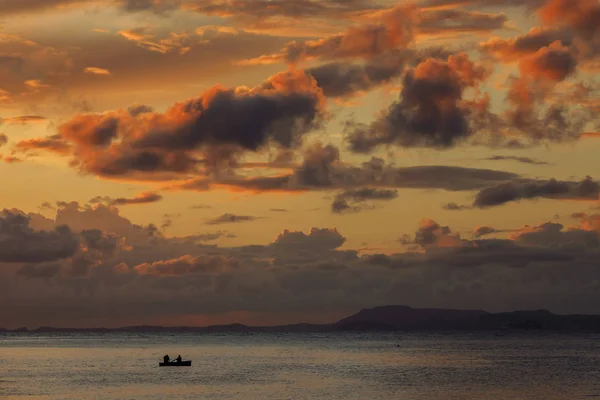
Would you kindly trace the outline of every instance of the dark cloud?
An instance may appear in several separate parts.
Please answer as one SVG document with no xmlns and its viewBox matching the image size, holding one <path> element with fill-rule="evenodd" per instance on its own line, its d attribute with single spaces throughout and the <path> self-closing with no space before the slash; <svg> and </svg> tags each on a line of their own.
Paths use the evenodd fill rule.
<svg viewBox="0 0 600 400">
<path fill-rule="evenodd" d="M 184 4 L 185 0 L 118 0 L 118 3 L 121 3 L 121 8 L 128 12 L 132 12 L 151 11 L 157 13 L 162 13 L 174 10 L 178 8 L 183 4 Z"/>
<path fill-rule="evenodd" d="M 226 231 L 217 231 L 219 232 L 197 234 L 186 236 L 179 239 L 183 242 L 187 243 L 208 242 L 216 240 L 222 238 L 234 238 L 237 236 Z"/>
<path fill-rule="evenodd" d="M 284 230 L 274 241 L 270 246 L 277 248 L 284 248 L 289 247 L 307 249 L 333 250 L 342 246 L 346 240 L 336 229 L 326 229 L 312 228 L 307 235 L 301 231 L 296 231 Z"/>
<path fill-rule="evenodd" d="M 285 230 L 275 238 L 276 239 L 265 248 L 261 249 L 255 249 L 247 254 L 250 256 L 273 257 L 274 264 L 278 266 L 288 266 L 294 269 L 308 263 L 329 262 L 341 263 L 346 262 L 353 262 L 359 259 L 356 250 L 340 250 L 347 239 L 339 233 L 337 229 L 317 228 L 311 228 L 309 232 Z"/>
<path fill-rule="evenodd" d="M 573 28 L 581 38 L 587 41 L 593 41 L 597 38 L 597 34 L 600 30 L 600 4 L 594 0 L 549 0 L 538 12 L 539 16 L 545 24 L 556 24 Z"/>
<path fill-rule="evenodd" d="M 449 202 L 451 203 L 447 203 L 442 206 L 443 209 L 449 211 L 461 211 L 469 209 L 473 208 L 472 207 L 467 205 L 460 205 L 454 202 Z"/>
<path fill-rule="evenodd" d="M 481 240 L 476 243 L 487 247 L 481 248 L 471 246 L 457 248 L 456 253 L 449 257 L 438 256 L 434 259 L 441 265 L 457 268 L 472 268 L 482 264 L 493 265 L 491 266 L 500 265 L 506 268 L 525 268 L 532 267 L 537 264 L 567 263 L 576 260 L 573 255 L 563 251 L 520 247 L 514 244 L 510 241 L 493 241 L 491 240 L 483 242 Z"/>
<path fill-rule="evenodd" d="M 8 143 L 8 136 L 5 134 L 0 134 L 0 146 L 2 146 Z"/>
<path fill-rule="evenodd" d="M 128 107 L 127 110 L 129 114 L 135 117 L 141 114 L 149 113 L 153 113 L 154 111 L 153 107 L 145 105 L 137 104 L 139 105 L 133 105 Z"/>
<path fill-rule="evenodd" d="M 175 276 L 178 275 L 183 275 L 187 276 L 196 274 L 215 273 L 238 267 L 240 262 L 236 259 L 219 256 L 201 256 L 193 257 L 186 255 L 176 259 L 146 263 L 138 265 L 133 268 L 136 272 L 142 275 Z"/>
<path fill-rule="evenodd" d="M 236 223 L 252 221 L 257 219 L 257 217 L 245 215 L 238 215 L 230 213 L 226 213 L 214 219 L 210 220 L 205 224 L 210 225 L 214 225 L 232 223 Z"/>
<path fill-rule="evenodd" d="M 173 224 L 175 219 L 182 216 L 181 215 L 180 213 L 169 213 L 163 215 L 163 219 L 162 223 L 160 227 L 163 230 L 170 228 Z"/>
<path fill-rule="evenodd" d="M 46 209 L 50 210 L 54 210 L 57 208 L 49 202 L 44 202 L 38 207 L 42 210 Z"/>
<path fill-rule="evenodd" d="M 484 32 L 488 32 L 505 28 L 508 21 L 507 15 L 501 14 L 494 14 L 455 8 L 444 9 L 429 11 L 424 11 L 419 14 L 418 32 L 424 34 L 472 33 Z"/>
<path fill-rule="evenodd" d="M 116 250 L 118 245 L 118 236 L 114 234 L 106 234 L 102 231 L 98 229 L 89 229 L 81 232 L 82 240 L 87 249 L 98 250 L 104 254 L 109 255 L 113 254 Z"/>
<path fill-rule="evenodd" d="M 519 64 L 521 76 L 528 76 L 536 80 L 548 80 L 552 82 L 559 82 L 564 80 L 576 71 L 577 61 L 575 56 L 569 48 L 555 42 L 522 59 Z"/>
<path fill-rule="evenodd" d="M 212 208 L 212 206 L 205 204 L 199 204 L 189 207 L 192 209 L 208 209 Z"/>
<path fill-rule="evenodd" d="M 319 142 L 306 148 L 303 161 L 291 174 L 268 177 L 256 177 L 248 178 L 236 176 L 218 177 L 215 183 L 224 186 L 256 192 L 349 189 L 359 189 L 367 186 L 375 188 L 400 189 L 439 189 L 453 191 L 460 191 L 481 189 L 491 185 L 512 181 L 519 178 L 518 174 L 503 171 L 449 166 L 429 166 L 397 167 L 387 164 L 383 159 L 375 157 L 359 166 L 352 166 L 340 161 L 338 148 L 332 145 L 324 145 Z M 178 188 L 188 190 L 209 190 L 211 183 L 203 178 L 185 183 Z"/>
<path fill-rule="evenodd" d="M 212 15 L 231 18 L 240 22 L 245 22 L 251 26 L 258 21 L 265 22 L 271 18 L 280 16 L 293 18 L 318 17 L 338 18 L 348 13 L 376 9 L 380 7 L 374 2 L 362 0 L 292 0 L 236 0 L 224 2 L 219 2 L 200 0 L 194 0 L 188 4 L 189 8 L 207 15 Z"/>
<path fill-rule="evenodd" d="M 307 73 L 316 79 L 317 83 L 323 90 L 324 95 L 328 97 L 343 97 L 370 90 L 374 87 L 384 84 L 401 75 L 404 70 L 404 61 L 401 55 L 398 55 L 395 60 L 391 57 L 386 57 L 386 60 L 379 59 L 367 62 L 363 64 L 357 64 L 342 62 L 334 62 L 307 69 Z"/>
<path fill-rule="evenodd" d="M 331 205 L 331 209 L 333 213 L 341 213 L 351 211 L 359 211 L 369 206 L 368 201 L 387 200 L 392 200 L 398 197 L 398 191 L 393 189 L 360 188 L 362 189 L 350 189 L 337 194 L 334 199 Z"/>
<path fill-rule="evenodd" d="M 153 192 L 144 192 L 132 198 L 112 198 L 104 196 L 105 197 L 99 196 L 91 199 L 89 202 L 93 204 L 104 203 L 112 206 L 135 205 L 153 203 L 157 202 L 162 200 L 163 196 L 157 193 Z"/>
<path fill-rule="evenodd" d="M 306 73 L 315 78 L 319 87 L 323 90 L 324 95 L 328 97 L 345 97 L 368 91 L 381 85 L 391 82 L 403 74 L 407 65 L 416 65 L 426 59 L 431 58 L 447 58 L 451 53 L 446 49 L 434 47 L 417 50 L 409 49 L 394 50 L 373 58 L 361 63 L 357 62 L 337 61 L 306 69 Z"/>
<path fill-rule="evenodd" d="M 405 244 L 415 244 L 423 248 L 428 248 L 429 246 L 452 247 L 459 247 L 462 245 L 462 241 L 459 235 L 453 234 L 449 226 L 443 226 L 432 220 L 426 219 L 421 222 L 421 225 L 414 235 L 414 239 L 411 240 L 405 237 L 402 241 Z"/>
<path fill-rule="evenodd" d="M 53 278 L 59 275 L 61 267 L 61 264 L 52 263 L 54 264 L 26 264 L 22 266 L 17 270 L 16 275 L 19 276 L 30 279 L 48 279 Z"/>
<path fill-rule="evenodd" d="M 93 4 L 96 0 L 20 0 L 15 2 L 11 1 L 0 2 L 0 15 L 7 15 L 34 12 L 41 12 L 51 10 L 63 6 L 84 6 L 89 4 Z M 151 11 L 159 13 L 175 9 L 180 6 L 188 0 L 111 0 L 111 3 L 117 5 L 123 10 L 129 12 Z"/>
<path fill-rule="evenodd" d="M 481 44 L 482 51 L 506 62 L 510 62 L 517 61 L 526 56 L 533 54 L 557 41 L 565 46 L 571 45 L 573 40 L 573 36 L 569 31 L 558 29 L 534 28 L 525 34 L 513 38 L 507 39 L 493 38 Z"/>
<path fill-rule="evenodd" d="M 0 15 L 8 15 L 29 12 L 49 10 L 60 6 L 90 3 L 94 0 L 22 0 L 20 1 L 6 1 L 0 2 Z"/>
<path fill-rule="evenodd" d="M 478 192 L 474 201 L 473 206 L 482 208 L 502 205 L 509 202 L 525 199 L 545 198 L 554 199 L 569 199 L 598 200 L 600 193 L 600 185 L 590 177 L 586 177 L 585 179 L 579 182 L 565 181 L 559 181 L 555 179 L 545 180 L 526 180 L 504 183 L 498 185 L 485 188 Z"/>
<path fill-rule="evenodd" d="M 424 0 L 419 3 L 420 6 L 428 8 L 443 7 L 441 8 L 450 7 L 471 7 L 482 8 L 502 6 L 503 7 L 525 7 L 532 11 L 544 4 L 548 0 Z"/>
<path fill-rule="evenodd" d="M 54 139 L 66 146 L 72 146 L 74 159 L 71 164 L 85 172 L 108 176 L 123 176 L 131 173 L 146 174 L 165 172 L 182 174 L 225 163 L 231 163 L 236 155 L 248 151 L 258 151 L 269 143 L 285 148 L 290 148 L 298 145 L 303 135 L 317 126 L 322 105 L 322 93 L 313 80 L 301 72 L 295 73 L 290 72 L 273 76 L 263 85 L 254 89 L 240 88 L 230 90 L 217 87 L 207 90 L 202 96 L 173 106 L 164 114 L 148 112 L 132 114 L 126 111 L 117 111 L 100 114 L 81 114 L 59 127 L 60 139 Z M 36 143 L 29 142 L 27 148 L 34 148 Z M 44 143 L 43 148 L 49 147 Z"/>
<path fill-rule="evenodd" d="M 498 155 L 492 156 L 482 160 L 489 161 L 515 161 L 520 163 L 536 165 L 548 165 L 548 163 L 543 161 L 537 160 L 529 157 L 517 156 L 513 156 Z"/>
<path fill-rule="evenodd" d="M 448 148 L 465 139 L 473 133 L 469 124 L 469 111 L 462 107 L 463 93 L 468 87 L 477 87 L 487 76 L 487 70 L 472 63 L 466 53 L 448 57 L 447 63 L 432 58 L 422 62 L 415 68 L 408 71 L 404 77 L 400 100 L 395 102 L 375 121 L 367 126 L 363 124 L 349 124 L 347 140 L 352 151 L 366 153 L 381 145 L 396 145 L 406 147 L 423 147 Z"/>
<path fill-rule="evenodd" d="M 452 191 L 471 190 L 478 187 L 484 187 L 495 181 L 504 181 L 510 176 L 515 176 L 515 174 L 503 171 L 484 169 L 469 168 L 450 166 L 418 166 L 414 167 L 397 168 L 396 173 L 392 174 L 393 180 L 398 187 L 421 189 L 430 189 L 437 188 Z"/>
<path fill-rule="evenodd" d="M 572 218 L 579 219 L 583 219 L 587 218 L 587 214 L 582 212 L 575 212 L 577 213 L 573 213 L 569 216 Z"/>
<path fill-rule="evenodd" d="M 5 209 L 0 214 L 0 262 L 19 263 L 54 261 L 72 256 L 79 247 L 79 242 L 67 226 L 60 226 L 52 231 L 36 231 L 29 226 L 29 218 L 23 214 L 9 211 Z"/>
<path fill-rule="evenodd" d="M 340 159 L 339 149 L 331 145 L 322 146 L 319 142 L 311 146 L 305 150 L 303 163 L 294 173 L 294 177 L 300 184 L 315 187 L 327 187 L 332 185 L 333 181 L 333 174 L 336 162 Z"/>
<path fill-rule="evenodd" d="M 581 229 L 571 229 L 565 230 L 562 224 L 551 222 L 547 222 L 540 225 L 532 227 L 525 227 L 510 236 L 518 244 L 527 246 L 544 247 L 559 249 L 572 249 L 575 245 L 575 248 L 582 246 L 586 248 L 596 248 L 600 247 L 600 241 L 597 231 Z"/>
<path fill-rule="evenodd" d="M 145 240 L 157 236 L 156 227 L 149 226 L 144 227 L 133 224 L 126 218 L 119 214 L 119 210 L 115 207 L 102 204 L 98 204 L 91 206 L 82 206 L 76 202 L 60 202 L 56 212 L 55 225 L 68 225 L 73 231 L 78 233 L 89 230 L 100 230 L 105 233 L 111 233 L 133 240 Z"/>
<path fill-rule="evenodd" d="M 481 226 L 476 228 L 473 232 L 473 236 L 476 238 L 480 238 L 480 237 L 499 232 L 499 231 L 494 228 L 487 226 Z"/>
<path fill-rule="evenodd" d="M 408 304 L 419 307 L 471 308 L 474 300 L 480 308 L 494 310 L 548 308 L 556 312 L 598 312 L 598 292 L 590 282 L 600 279 L 599 250 L 600 217 L 587 215 L 580 225 L 566 229 L 555 222 L 513 230 L 507 239 L 463 239 L 448 226 L 427 219 L 407 241 L 417 252 L 360 255 L 356 250 L 342 250 L 347 239 L 336 230 L 314 228 L 307 232 L 284 230 L 271 244 L 224 248 L 200 244 L 198 238 L 170 238 L 159 236 L 124 236 L 95 231 L 82 234 L 83 245 L 68 259 L 42 263 L 4 264 L 0 270 L 3 280 L 10 283 L 0 293 L 0 300 L 11 307 L 0 308 L 0 320 L 10 321 L 11 327 L 44 325 L 87 326 L 103 321 L 103 325 L 155 324 L 176 315 L 219 316 L 238 310 L 262 317 L 283 312 L 294 320 L 296 311 L 305 316 L 322 311 L 322 304 L 327 304 L 334 311 L 384 304 Z M 100 215 L 108 219 L 107 210 L 119 219 L 116 208 L 78 209 L 78 225 L 90 227 L 98 224 Z M 130 222 L 124 233 L 137 229 Z"/>
</svg>

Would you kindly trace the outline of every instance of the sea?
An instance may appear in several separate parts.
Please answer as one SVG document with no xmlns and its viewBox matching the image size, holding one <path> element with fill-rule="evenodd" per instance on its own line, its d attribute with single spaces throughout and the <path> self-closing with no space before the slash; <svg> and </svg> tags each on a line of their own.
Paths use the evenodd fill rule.
<svg viewBox="0 0 600 400">
<path fill-rule="evenodd" d="M 0 399 L 53 399 L 237 399 L 244 400 L 299 399 L 366 400 L 391 399 L 414 400 L 461 399 L 535 400 L 600 398 L 600 334 L 556 334 L 529 332 L 443 333 L 418 333 L 255 334 L 153 334 L 131 333 L 93 334 L 0 334 Z M 165 354 L 193 361 L 191 367 L 158 367 Z"/>
</svg>

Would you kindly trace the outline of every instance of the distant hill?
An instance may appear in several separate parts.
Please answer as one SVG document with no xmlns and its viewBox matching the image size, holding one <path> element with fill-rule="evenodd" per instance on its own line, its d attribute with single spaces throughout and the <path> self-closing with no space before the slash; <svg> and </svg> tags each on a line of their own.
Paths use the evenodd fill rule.
<svg viewBox="0 0 600 400">
<path fill-rule="evenodd" d="M 9 330 L 0 328 L 0 333 L 60 333 L 69 332 L 78 333 L 135 332 L 156 333 L 170 332 L 191 333 L 261 333 L 270 332 L 274 333 L 299 332 L 311 333 L 353 331 L 452 331 L 475 330 L 541 330 L 564 331 L 588 331 L 600 332 L 600 315 L 558 315 L 546 310 L 520 311 L 501 313 L 490 313 L 482 310 L 418 309 L 400 305 L 396 306 L 391 305 L 364 309 L 335 323 L 322 325 L 301 323 L 289 325 L 258 327 L 236 324 L 196 327 L 132 326 L 117 328 L 65 328 L 41 327 L 34 330 L 23 328 Z"/>
<path fill-rule="evenodd" d="M 368 309 L 364 309 L 356 314 L 343 319 L 332 325 L 338 330 L 360 330 L 360 326 L 369 327 L 378 326 L 385 327 L 385 330 L 455 330 L 474 329 L 476 328 L 480 317 L 487 315 L 487 312 L 479 310 L 424 309 L 416 309 L 405 306 L 385 306 Z"/>
</svg>

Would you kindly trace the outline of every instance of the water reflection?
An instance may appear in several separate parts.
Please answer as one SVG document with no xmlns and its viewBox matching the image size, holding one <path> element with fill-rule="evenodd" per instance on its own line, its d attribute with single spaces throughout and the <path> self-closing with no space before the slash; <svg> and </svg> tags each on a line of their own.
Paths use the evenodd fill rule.
<svg viewBox="0 0 600 400">
<path fill-rule="evenodd" d="M 0 336 L 0 398 L 17 399 L 162 399 L 173 396 L 182 399 L 212 398 L 259 399 L 303 398 L 308 399 L 398 399 L 415 400 L 450 399 L 528 399 L 532 400 L 571 399 L 600 395 L 600 347 L 598 336 L 514 335 L 499 337 L 492 335 L 435 335 L 359 334 L 327 336 L 305 335 L 111 335 L 34 336 L 24 335 Z M 180 354 L 194 363 L 188 368 L 159 368 L 158 363 L 166 353 Z"/>
</svg>

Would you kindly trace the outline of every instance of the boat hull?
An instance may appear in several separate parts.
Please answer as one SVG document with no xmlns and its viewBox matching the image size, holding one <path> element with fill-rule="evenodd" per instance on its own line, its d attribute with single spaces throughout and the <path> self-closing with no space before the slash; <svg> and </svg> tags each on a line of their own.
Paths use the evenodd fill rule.
<svg viewBox="0 0 600 400">
<path fill-rule="evenodd" d="M 170 363 L 159 362 L 159 367 L 169 367 L 174 366 L 172 367 L 185 366 L 191 366 L 192 361 L 183 361 L 181 362 L 168 362 Z"/>
</svg>

